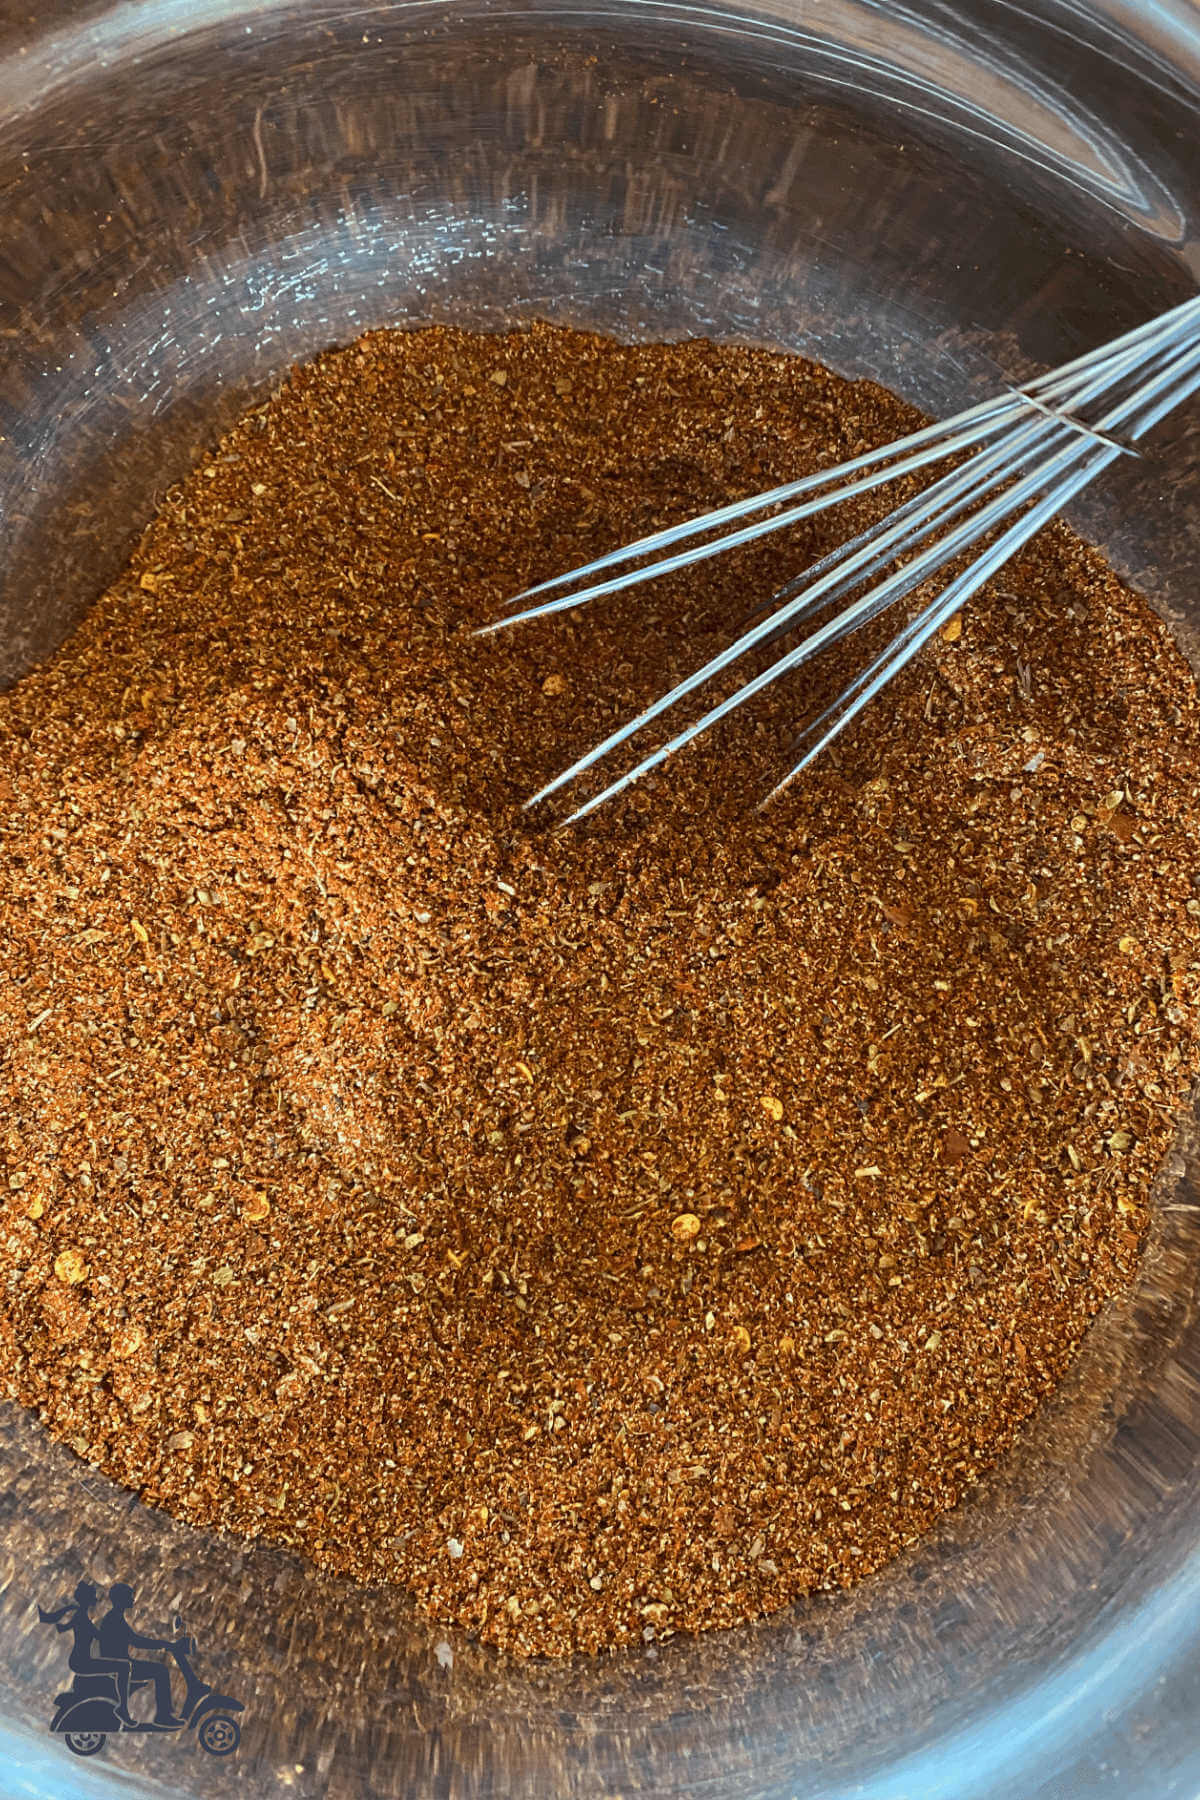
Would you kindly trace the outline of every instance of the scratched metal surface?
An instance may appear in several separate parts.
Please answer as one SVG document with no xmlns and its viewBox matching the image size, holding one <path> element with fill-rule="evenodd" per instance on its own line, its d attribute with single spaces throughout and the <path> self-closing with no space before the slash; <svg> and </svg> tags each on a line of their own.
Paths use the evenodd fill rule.
<svg viewBox="0 0 1200 1800">
<path fill-rule="evenodd" d="M 754 13 L 702 3 L 359 4 L 166 0 L 89 8 L 54 0 L 36 10 L 0 4 L 0 671 L 9 680 L 51 649 L 117 566 L 160 491 L 220 423 L 291 360 L 375 323 L 451 319 L 494 327 L 535 313 L 637 336 L 702 332 L 809 349 L 848 373 L 872 373 L 933 411 L 1076 351 L 1191 291 L 1200 275 L 1200 14 L 1185 1 L 1045 0 L 1018 9 L 999 0 L 762 0 Z M 416 1619 L 402 1594 L 351 1592 L 274 1553 L 210 1539 L 140 1507 L 12 1411 L 0 1418 L 0 1799 L 153 1794 L 389 1800 L 615 1800 L 615 1796 L 909 1796 L 944 1800 L 1200 1794 L 1200 1337 L 1194 1301 L 1200 1239 L 1200 1162 L 1194 1125 L 1162 1178 L 1157 1231 L 1138 1294 L 1096 1326 L 1071 1380 L 1004 1468 L 910 1558 L 848 1596 L 818 1601 L 747 1630 L 576 1663 L 521 1665 Z M 57 1601 L 82 1573 L 135 1583 L 139 1618 L 165 1623 L 178 1604 L 200 1641 L 202 1671 L 247 1702 L 243 1749 L 221 1764 L 189 1742 L 114 1740 L 93 1763 L 76 1762 L 45 1734 L 62 1645 L 36 1623 L 35 1600 Z M 1120 468 L 1079 520 L 1160 603 L 1200 665 L 1200 414 L 1165 427 L 1153 459 Z"/>
</svg>

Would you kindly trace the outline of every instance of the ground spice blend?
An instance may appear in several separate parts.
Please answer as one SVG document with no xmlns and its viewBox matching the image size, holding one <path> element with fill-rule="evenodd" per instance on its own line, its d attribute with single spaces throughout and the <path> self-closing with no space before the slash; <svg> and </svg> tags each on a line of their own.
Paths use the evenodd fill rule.
<svg viewBox="0 0 1200 1800">
<path fill-rule="evenodd" d="M 883 392 L 774 353 L 704 344 L 630 347 L 543 326 L 507 336 L 379 333 L 298 369 L 166 498 L 127 570 L 57 655 L 0 700 L 0 1121 L 5 1219 L 0 1364 L 3 1386 L 87 1460 L 188 1521 L 290 1544 L 327 1570 L 409 1586 L 426 1610 L 520 1651 L 558 1653 L 740 1621 L 877 1569 L 959 1499 L 1061 1377 L 1096 1311 L 1134 1277 L 1151 1183 L 1200 1064 L 1200 709 L 1192 677 L 1159 621 L 1063 526 L 1046 531 L 778 806 L 754 813 L 797 728 L 868 648 L 853 645 L 767 696 L 583 828 L 560 833 L 519 807 L 533 787 L 721 642 L 755 599 L 896 499 L 894 493 L 587 612 L 486 641 L 470 635 L 514 590 L 668 520 L 798 475 L 911 428 L 916 415 Z"/>
</svg>

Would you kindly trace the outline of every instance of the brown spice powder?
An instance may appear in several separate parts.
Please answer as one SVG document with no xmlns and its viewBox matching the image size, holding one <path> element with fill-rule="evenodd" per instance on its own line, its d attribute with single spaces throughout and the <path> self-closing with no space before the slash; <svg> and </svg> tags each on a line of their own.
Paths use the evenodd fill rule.
<svg viewBox="0 0 1200 1800">
<path fill-rule="evenodd" d="M 735 719 L 582 830 L 554 835 L 519 812 L 528 791 L 727 637 L 747 606 L 895 495 L 586 612 L 485 642 L 469 635 L 512 591 L 662 522 L 785 479 L 911 428 L 916 415 L 870 383 L 849 384 L 799 359 L 702 343 L 634 348 L 546 327 L 507 336 L 378 333 L 299 370 L 167 498 L 128 569 L 57 656 L 0 700 L 0 1120 L 6 1247 L 0 1329 L 2 1386 L 89 1460 L 188 1521 L 277 1540 L 363 1582 L 404 1582 L 427 1610 L 521 1651 L 556 1653 L 742 1620 L 877 1569 L 959 1499 L 1063 1374 L 1095 1312 L 1134 1276 L 1151 1183 L 1200 1062 L 1200 707 L 1192 677 L 1162 626 L 1065 527 L 1049 529 L 779 806 L 754 814 L 796 728 L 867 650 L 853 645 Z"/>
</svg>

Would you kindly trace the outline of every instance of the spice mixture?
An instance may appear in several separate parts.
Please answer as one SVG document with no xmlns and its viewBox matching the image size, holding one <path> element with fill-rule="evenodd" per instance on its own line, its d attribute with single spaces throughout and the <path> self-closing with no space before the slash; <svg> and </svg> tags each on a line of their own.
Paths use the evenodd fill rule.
<svg viewBox="0 0 1200 1800">
<path fill-rule="evenodd" d="M 5 1216 L 1 1383 L 84 1458 L 186 1520 L 292 1545 L 326 1570 L 409 1586 L 426 1610 L 523 1652 L 559 1653 L 740 1621 L 877 1569 L 960 1498 L 1064 1373 L 1092 1316 L 1134 1276 L 1152 1182 L 1200 1062 L 1200 706 L 1190 673 L 1159 621 L 1065 527 L 1050 528 L 779 804 L 756 814 L 796 730 L 870 647 L 854 643 L 759 701 L 582 828 L 559 831 L 520 802 L 554 771 L 716 646 L 759 596 L 896 500 L 892 492 L 630 595 L 488 640 L 470 635 L 513 591 L 666 521 L 855 453 L 917 423 L 902 402 L 791 357 L 700 342 L 635 348 L 544 326 L 504 336 L 379 332 L 297 370 L 166 498 L 126 571 L 58 654 L 0 700 L 0 1130 Z"/>
</svg>

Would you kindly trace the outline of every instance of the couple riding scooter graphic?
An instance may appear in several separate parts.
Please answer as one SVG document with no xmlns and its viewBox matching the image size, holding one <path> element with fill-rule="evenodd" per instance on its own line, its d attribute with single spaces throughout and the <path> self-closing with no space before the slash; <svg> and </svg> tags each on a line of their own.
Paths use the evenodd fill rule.
<svg viewBox="0 0 1200 1800">
<path fill-rule="evenodd" d="M 216 1692 L 195 1674 L 190 1659 L 195 1653 L 195 1640 L 183 1635 L 183 1620 L 176 1616 L 174 1641 L 145 1637 L 131 1626 L 126 1615 L 135 1598 L 131 1586 L 118 1582 L 108 1589 L 109 1609 L 96 1625 L 89 1615 L 100 1597 L 97 1587 L 83 1580 L 75 1588 L 72 1601 L 53 1613 L 38 1607 L 39 1619 L 74 1638 L 68 1664 L 74 1678 L 71 1688 L 56 1697 L 56 1713 L 49 1729 L 63 1734 L 67 1747 L 78 1755 L 92 1755 L 102 1749 L 109 1732 L 167 1732 L 196 1727 L 200 1745 L 212 1755 L 227 1755 L 237 1748 L 241 1727 L 230 1714 L 243 1711 L 242 1703 Z M 156 1711 L 153 1720 L 139 1721 L 129 1713 L 130 1690 L 153 1684 Z M 185 1692 L 178 1714 L 173 1710 L 170 1667 L 160 1657 L 170 1654 L 184 1678 Z M 138 1652 L 158 1653 L 153 1659 Z"/>
</svg>

